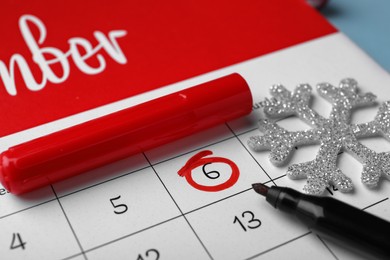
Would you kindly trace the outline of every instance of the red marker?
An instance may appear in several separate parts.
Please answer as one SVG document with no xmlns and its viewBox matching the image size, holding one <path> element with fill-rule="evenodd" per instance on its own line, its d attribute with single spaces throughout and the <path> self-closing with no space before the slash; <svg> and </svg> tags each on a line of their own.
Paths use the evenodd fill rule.
<svg viewBox="0 0 390 260">
<path fill-rule="evenodd" d="M 243 78 L 238 74 L 233 74 L 190 88 L 132 107 L 57 132 L 10 148 L 0 155 L 0 181 L 7 190 L 15 194 L 21 194 L 79 174 L 84 172 L 178 139 L 216 125 L 250 113 L 252 108 L 252 99 L 249 87 Z"/>
</svg>

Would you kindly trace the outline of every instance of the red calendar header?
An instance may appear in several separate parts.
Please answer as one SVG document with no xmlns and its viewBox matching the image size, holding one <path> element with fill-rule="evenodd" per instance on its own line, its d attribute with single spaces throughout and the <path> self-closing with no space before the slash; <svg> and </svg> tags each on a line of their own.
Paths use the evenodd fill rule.
<svg viewBox="0 0 390 260">
<path fill-rule="evenodd" d="M 55 1 L 39 0 L 25 2 L 5 0 L 0 3 L 0 16 L 2 20 L 0 27 L 0 114 L 1 120 L 0 137 L 109 103 L 191 77 L 262 55 L 337 31 L 303 0 L 243 1 L 204 0 L 190 1 L 132 1 L 84 0 Z"/>
</svg>

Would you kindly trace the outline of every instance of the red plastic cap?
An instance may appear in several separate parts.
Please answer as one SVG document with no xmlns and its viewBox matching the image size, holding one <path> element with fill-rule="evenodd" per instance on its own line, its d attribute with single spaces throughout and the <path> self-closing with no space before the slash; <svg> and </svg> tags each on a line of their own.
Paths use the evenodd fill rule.
<svg viewBox="0 0 390 260">
<path fill-rule="evenodd" d="M 19 194 L 80 174 L 84 172 L 158 146 L 250 113 L 252 109 L 252 98 L 250 90 L 245 80 L 238 74 L 233 74 L 137 105 L 97 119 L 12 147 L 0 155 L 0 180 L 6 189 L 15 194 Z"/>
</svg>

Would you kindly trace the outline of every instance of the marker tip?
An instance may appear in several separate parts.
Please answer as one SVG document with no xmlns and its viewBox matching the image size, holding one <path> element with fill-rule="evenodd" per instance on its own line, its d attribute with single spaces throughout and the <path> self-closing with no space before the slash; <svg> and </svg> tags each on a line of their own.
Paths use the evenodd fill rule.
<svg viewBox="0 0 390 260">
<path fill-rule="evenodd" d="M 264 196 L 266 196 L 268 192 L 269 189 L 270 188 L 265 185 L 260 183 L 256 183 L 252 184 L 252 186 L 255 192 L 256 192 Z"/>
</svg>

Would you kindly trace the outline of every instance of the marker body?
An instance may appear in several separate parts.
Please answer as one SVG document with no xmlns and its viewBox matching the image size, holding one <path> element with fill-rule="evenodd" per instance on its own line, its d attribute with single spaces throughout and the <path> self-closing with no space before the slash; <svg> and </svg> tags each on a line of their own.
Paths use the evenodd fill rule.
<svg viewBox="0 0 390 260">
<path fill-rule="evenodd" d="M 7 190 L 15 194 L 19 194 L 77 175 L 81 173 L 155 147 L 247 114 L 252 111 L 252 99 L 249 87 L 243 78 L 238 74 L 232 74 L 227 76 L 184 90 L 99 118 L 60 131 L 10 148 L 0 155 L 0 181 Z"/>
<path fill-rule="evenodd" d="M 320 197 L 302 194 L 292 189 L 272 186 L 268 191 L 266 195 L 266 200 L 272 205 L 280 210 L 294 215 L 316 233 L 325 238 L 333 241 L 340 242 L 351 249 L 369 257 L 375 257 L 379 259 L 389 259 L 390 255 L 390 223 L 382 219 L 337 200 L 329 197 Z"/>
</svg>

